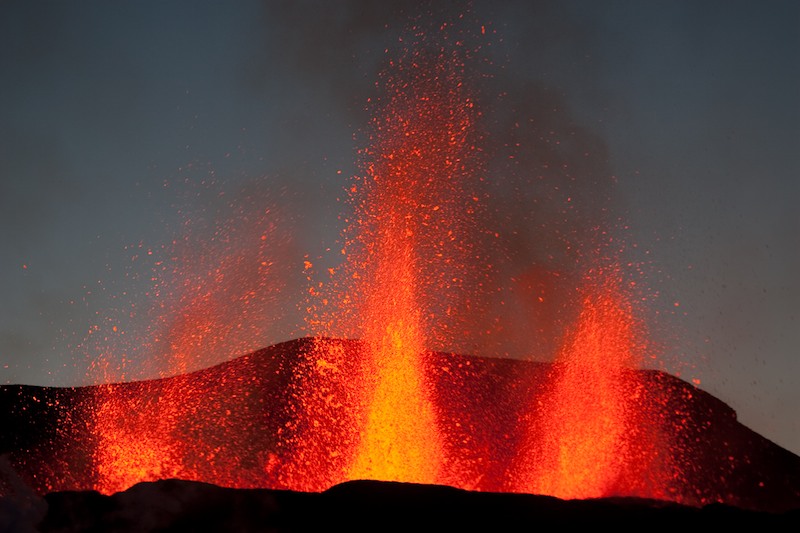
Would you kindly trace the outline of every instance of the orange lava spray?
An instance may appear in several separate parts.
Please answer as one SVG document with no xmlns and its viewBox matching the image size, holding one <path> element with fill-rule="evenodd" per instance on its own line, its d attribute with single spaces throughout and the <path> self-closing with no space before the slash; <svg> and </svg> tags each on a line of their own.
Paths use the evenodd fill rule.
<svg viewBox="0 0 800 533">
<path fill-rule="evenodd" d="M 424 323 L 416 301 L 415 264 L 413 247 L 403 241 L 408 237 L 401 228 L 401 235 L 387 236 L 391 248 L 399 244 L 398 249 L 387 250 L 377 268 L 375 280 L 365 304 L 369 319 L 363 331 L 368 353 L 363 372 L 366 416 L 353 463 L 349 469 L 348 477 L 352 479 L 376 479 L 436 483 L 443 454 L 442 444 L 429 387 L 421 360 L 425 349 Z"/>
<path fill-rule="evenodd" d="M 359 312 L 363 340 L 367 346 L 362 387 L 365 416 L 348 477 L 432 483 L 441 482 L 440 474 L 444 457 L 443 440 L 423 363 L 435 314 L 430 281 L 450 278 L 439 290 L 451 290 L 459 275 L 446 262 L 456 258 L 446 250 L 453 247 L 453 228 L 462 225 L 455 203 L 462 201 L 460 179 L 469 158 L 469 146 L 464 144 L 473 122 L 472 103 L 463 88 L 456 55 L 448 56 L 442 48 L 433 53 L 426 47 L 414 48 L 413 55 L 392 62 L 384 84 L 388 98 L 373 123 L 372 148 L 365 153 L 369 159 L 365 178 L 361 181 L 356 212 L 356 290 L 364 295 Z"/>
<path fill-rule="evenodd" d="M 150 349 L 149 360 L 158 376 L 164 378 L 187 373 L 254 350 L 263 345 L 266 328 L 275 314 L 275 288 L 272 254 L 281 246 L 270 211 L 242 200 L 227 207 L 233 212 L 213 221 L 213 227 L 192 231 L 192 220 L 187 221 L 186 234 L 169 249 L 171 257 L 157 260 L 152 274 L 154 304 L 150 311 L 153 322 L 146 333 L 133 337 L 142 344 L 132 350 Z M 93 367 L 102 384 L 94 387 L 91 415 L 93 432 L 93 462 L 96 489 L 107 494 L 124 490 L 136 483 L 167 478 L 212 479 L 222 484 L 230 484 L 237 474 L 229 472 L 218 478 L 211 457 L 223 457 L 225 445 L 213 447 L 210 442 L 229 432 L 225 421 L 199 420 L 195 413 L 203 410 L 202 384 L 186 377 L 142 382 L 137 394 L 114 384 L 130 378 L 111 365 L 121 347 L 108 336 L 108 344 Z M 232 446 L 241 439 L 229 434 L 222 442 Z M 240 398 L 237 409 L 244 410 L 249 407 L 245 398 Z M 213 435 L 207 442 L 198 440 L 200 435 Z"/>
<path fill-rule="evenodd" d="M 639 366 L 642 355 L 633 310 L 622 288 L 622 281 L 617 271 L 593 270 L 587 277 L 581 295 L 580 313 L 557 358 L 546 390 L 531 411 L 533 416 L 522 452 L 516 490 L 565 498 L 588 498 L 614 495 L 632 458 L 632 436 L 637 425 L 636 410 L 631 395 L 637 389 L 633 370 Z"/>
<path fill-rule="evenodd" d="M 363 174 L 353 180 L 349 192 L 354 215 L 344 233 L 345 261 L 332 285 L 331 306 L 336 326 L 363 341 L 363 353 L 352 369 L 355 375 L 338 375 L 346 390 L 338 393 L 350 403 L 335 421 L 348 427 L 340 442 L 348 442 L 342 475 L 344 479 L 371 479 L 427 483 L 443 483 L 446 454 L 443 434 L 425 362 L 428 351 L 446 341 L 462 310 L 470 307 L 464 291 L 474 259 L 470 243 L 479 197 L 472 186 L 480 168 L 475 129 L 477 109 L 464 77 L 465 48 L 448 23 L 431 30 L 415 27 L 405 39 L 399 56 L 390 59 L 377 84 L 381 95 L 369 102 L 374 115 L 369 128 L 369 147 L 362 152 Z M 305 413 L 317 418 L 331 406 L 305 393 Z M 318 350 L 314 360 L 336 361 L 336 354 L 320 355 Z M 316 388 L 312 376 L 304 383 L 304 389 Z M 324 364 L 326 373 L 333 366 Z"/>
<path fill-rule="evenodd" d="M 95 489 L 104 494 L 111 494 L 125 490 L 138 482 L 185 477 L 182 462 L 186 444 L 181 442 L 174 434 L 174 429 L 182 412 L 169 397 L 152 396 L 148 397 L 137 396 L 125 397 L 114 384 L 98 385 L 93 399 L 96 405 L 94 412 L 95 435 L 96 441 L 93 459 L 95 470 Z"/>
</svg>

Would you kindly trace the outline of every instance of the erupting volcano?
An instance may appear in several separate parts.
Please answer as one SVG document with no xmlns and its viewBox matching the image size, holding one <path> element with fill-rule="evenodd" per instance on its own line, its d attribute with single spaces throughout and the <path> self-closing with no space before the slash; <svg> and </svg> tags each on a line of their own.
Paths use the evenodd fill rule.
<svg viewBox="0 0 800 533">
<path fill-rule="evenodd" d="M 480 95 L 469 70 L 479 54 L 459 26 L 446 23 L 433 29 L 413 26 L 398 53 L 387 50 L 387 64 L 376 85 L 367 147 L 360 152 L 362 172 L 348 184 L 349 204 L 339 266 L 323 269 L 330 277 L 317 281 L 314 260 L 304 263 L 308 277 L 307 336 L 257 351 L 252 344 L 262 332 L 252 320 L 272 304 L 269 211 L 236 219 L 249 224 L 241 237 L 248 252 L 230 256 L 210 248 L 198 250 L 210 263 L 194 265 L 187 260 L 173 300 L 180 311 L 164 323 L 149 345 L 163 353 L 162 379 L 135 381 L 105 376 L 103 385 L 62 390 L 4 387 L 2 399 L 7 423 L 19 431 L 3 438 L 0 451 L 11 453 L 13 467 L 36 491 L 95 490 L 110 496 L 141 482 L 175 478 L 229 487 L 318 492 L 355 480 L 441 485 L 477 492 L 526 493 L 568 499 L 637 497 L 697 506 L 717 502 L 757 509 L 784 510 L 800 504 L 800 460 L 738 426 L 733 411 L 694 387 L 668 375 L 644 368 L 647 332 L 636 306 L 635 284 L 627 279 L 613 230 L 596 221 L 596 241 L 571 246 L 572 235 L 559 235 L 575 284 L 560 297 L 570 303 L 549 321 L 555 353 L 525 354 L 528 359 L 463 355 L 453 348 L 491 328 L 488 301 L 499 294 L 493 254 L 502 252 L 499 236 L 485 215 L 490 199 Z M 203 352 L 247 355 L 203 368 Z M 231 235 L 216 235 L 228 244 Z"/>
</svg>

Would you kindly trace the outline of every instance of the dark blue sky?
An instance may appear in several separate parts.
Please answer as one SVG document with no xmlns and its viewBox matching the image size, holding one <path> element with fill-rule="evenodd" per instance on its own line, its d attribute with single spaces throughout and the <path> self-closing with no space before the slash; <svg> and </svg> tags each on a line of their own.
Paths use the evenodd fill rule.
<svg viewBox="0 0 800 533">
<path fill-rule="evenodd" d="M 85 384 L 91 362 L 111 343 L 133 360 L 147 358 L 159 296 L 177 298 L 167 264 L 191 245 L 200 256 L 226 252 L 219 228 L 253 223 L 250 213 L 270 212 L 267 223 L 274 264 L 265 315 L 252 348 L 302 335 L 303 259 L 316 261 L 336 247 L 345 208 L 338 199 L 357 168 L 358 134 L 370 118 L 365 108 L 386 55 L 417 8 L 417 2 L 197 2 L 55 2 L 11 0 L 0 4 L 0 177 L 0 382 L 51 385 Z M 733 407 L 743 423 L 796 453 L 800 453 L 800 316 L 800 208 L 800 5 L 796 2 L 676 1 L 538 2 L 474 1 L 471 15 L 491 29 L 484 52 L 499 70 L 491 88 L 508 96 L 496 105 L 533 124 L 544 124 L 574 140 L 576 154 L 589 146 L 593 155 L 584 171 L 615 177 L 609 205 L 628 226 L 629 254 L 643 265 L 641 271 L 651 293 L 647 321 L 659 349 L 657 365 L 692 380 Z M 512 217 L 525 206 L 507 204 L 508 212 L 494 221 L 539 227 L 536 213 Z M 517 257 L 535 259 L 543 253 L 541 241 L 528 240 Z M 591 220 L 593 188 L 575 190 Z M 528 161 L 540 162 L 550 157 L 531 139 Z M 122 341 L 102 332 L 113 324 L 129 334 Z M 502 139 L 508 122 L 497 117 L 491 134 Z M 102 334 L 103 342 L 87 340 L 90 331 Z M 492 98 L 485 98 L 486 116 L 492 116 Z M 534 126 L 515 135 L 534 137 Z"/>
</svg>

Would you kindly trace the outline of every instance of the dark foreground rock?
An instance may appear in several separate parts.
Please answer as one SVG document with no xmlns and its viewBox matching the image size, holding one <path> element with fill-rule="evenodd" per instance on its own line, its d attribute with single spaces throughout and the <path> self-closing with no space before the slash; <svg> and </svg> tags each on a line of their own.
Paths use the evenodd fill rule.
<svg viewBox="0 0 800 533">
<path fill-rule="evenodd" d="M 682 529 L 749 527 L 773 531 L 796 531 L 800 524 L 800 510 L 776 513 L 754 511 L 718 504 L 695 507 L 666 502 L 632 498 L 584 500 L 566 500 L 534 495 L 474 492 L 448 487 L 389 482 L 357 481 L 343 483 L 323 492 L 311 493 L 265 489 L 232 489 L 204 483 L 175 480 L 139 483 L 125 491 L 108 496 L 92 491 L 51 492 L 28 509 L 38 506 L 42 515 L 29 514 L 7 531 L 33 531 L 45 533 L 224 531 L 237 532 L 362 531 L 531 531 L 543 527 L 597 526 L 608 525 L 617 530 Z M 10 505 L 5 505 L 0 524 L 10 527 Z"/>
</svg>

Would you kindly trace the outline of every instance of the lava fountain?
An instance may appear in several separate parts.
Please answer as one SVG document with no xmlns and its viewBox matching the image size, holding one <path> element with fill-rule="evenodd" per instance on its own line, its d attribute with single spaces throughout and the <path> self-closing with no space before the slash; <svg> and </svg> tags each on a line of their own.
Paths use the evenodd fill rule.
<svg viewBox="0 0 800 533">
<path fill-rule="evenodd" d="M 646 391 L 642 392 L 637 371 L 645 358 L 641 326 L 635 315 L 619 269 L 615 267 L 591 269 L 584 278 L 584 285 L 578 293 L 581 299 L 579 315 L 567 333 L 542 395 L 531 402 L 528 426 L 517 463 L 516 491 L 550 495 L 564 499 L 609 497 L 622 494 L 649 497 L 666 495 L 665 479 L 662 460 L 655 445 L 659 438 L 658 431 L 648 433 L 638 401 Z"/>
<path fill-rule="evenodd" d="M 130 400 L 110 385 L 98 388 L 95 410 L 96 469 L 100 491 L 113 493 L 139 481 L 171 477 L 206 480 L 237 487 L 269 485 L 290 490 L 319 491 L 348 480 L 371 479 L 545 494 L 567 499 L 619 495 L 663 496 L 658 432 L 646 433 L 637 401 L 647 393 L 634 376 L 643 356 L 639 330 L 622 271 L 613 264 L 589 267 L 574 295 L 580 309 L 567 331 L 547 382 L 507 411 L 510 427 L 490 419 L 501 411 L 487 389 L 486 400 L 465 410 L 487 410 L 486 417 L 459 411 L 466 403 L 457 397 L 475 376 L 467 369 L 434 362 L 434 351 L 447 351 L 487 324 L 475 324 L 492 275 L 487 242 L 493 236 L 482 226 L 484 157 L 478 123 L 482 118 L 465 67 L 474 55 L 457 27 L 446 23 L 432 29 L 414 26 L 402 39 L 398 55 L 387 49 L 387 63 L 376 84 L 378 96 L 370 100 L 369 145 L 360 153 L 362 173 L 348 184 L 351 217 L 343 234 L 343 265 L 329 269 L 330 282 L 314 282 L 314 264 L 304 262 L 310 284 L 307 322 L 314 334 L 291 373 L 286 414 L 268 447 L 245 442 L 234 433 L 231 420 L 251 407 L 248 399 L 226 404 L 217 421 L 202 420 L 205 385 L 183 376 Z M 253 320 L 271 312 L 267 275 L 272 266 L 265 248 L 271 236 L 260 216 L 235 221 L 258 232 L 244 231 L 245 254 L 199 247 L 201 263 L 196 270 L 190 260 L 179 269 L 178 297 L 166 290 L 166 301 L 177 300 L 177 309 L 152 346 L 168 360 L 167 374 L 183 373 L 199 365 L 198 355 L 213 352 L 243 353 L 256 348 L 262 333 Z M 599 254 L 607 244 L 597 241 L 581 244 Z M 226 233 L 217 236 L 224 247 L 237 239 Z M 478 420 L 491 423 L 493 430 L 475 430 Z"/>
<path fill-rule="evenodd" d="M 369 147 L 362 152 L 363 175 L 354 179 L 349 191 L 355 214 L 344 235 L 346 258 L 332 296 L 337 322 L 362 339 L 365 349 L 352 375 L 341 375 L 351 403 L 348 411 L 344 440 L 351 443 L 340 479 L 370 479 L 442 484 L 446 453 L 431 383 L 424 364 L 425 353 L 447 336 L 445 330 L 458 320 L 459 304 L 469 305 L 462 295 L 474 261 L 469 243 L 479 199 L 472 186 L 480 168 L 475 139 L 476 106 L 464 80 L 464 48 L 445 23 L 433 35 L 419 28 L 412 28 L 411 44 L 404 41 L 401 57 L 390 60 L 377 85 L 381 96 L 370 101 L 374 113 L 370 126 Z M 317 360 L 329 361 L 338 357 L 328 352 Z M 307 408 L 314 400 L 304 399 Z"/>
<path fill-rule="evenodd" d="M 93 367 L 103 384 L 93 388 L 92 408 L 94 488 L 108 494 L 123 490 L 138 482 L 170 478 L 195 479 L 213 478 L 218 482 L 242 484 L 235 469 L 224 475 L 214 472 L 214 458 L 220 460 L 226 447 L 236 445 L 242 439 L 230 433 L 228 421 L 199 421 L 196 415 L 202 401 L 203 384 L 180 375 L 213 364 L 215 358 L 248 353 L 259 347 L 264 335 L 266 313 L 273 313 L 275 297 L 274 264 L 270 254 L 281 246 L 270 210 L 247 204 L 242 200 L 227 207 L 233 212 L 214 220 L 211 233 L 206 227 L 196 234 L 192 232 L 192 219 L 186 222 L 181 240 L 173 242 L 168 259 L 156 261 L 150 278 L 153 282 L 152 295 L 156 300 L 150 311 L 152 323 L 146 333 L 131 335 L 157 356 L 148 358 L 159 377 L 178 376 L 171 379 L 145 382 L 136 393 L 119 385 L 127 377 L 114 370 L 113 361 L 120 358 L 119 349 L 124 345 L 119 341 L 123 326 L 111 326 L 107 345 Z M 240 398 L 234 409 L 244 411 L 248 409 L 245 398 Z M 205 442 L 199 441 L 198 435 L 215 434 Z M 216 448 L 211 443 L 221 441 Z"/>
<path fill-rule="evenodd" d="M 363 379 L 366 417 L 348 477 L 437 483 L 444 455 L 433 402 L 421 359 L 428 346 L 427 335 L 434 325 L 426 299 L 425 271 L 448 267 L 443 258 L 454 234 L 447 230 L 449 224 L 458 225 L 458 221 L 444 204 L 461 190 L 458 181 L 467 157 L 463 137 L 471 125 L 470 98 L 456 91 L 459 85 L 458 74 L 449 62 L 418 56 L 392 64 L 396 72 L 386 80 L 386 90 L 391 95 L 385 108 L 375 121 L 374 150 L 366 152 L 372 159 L 367 168 L 367 177 L 361 184 L 362 199 L 356 210 L 357 240 L 363 251 L 356 265 L 358 291 L 365 295 L 360 313 L 367 352 Z"/>
</svg>

